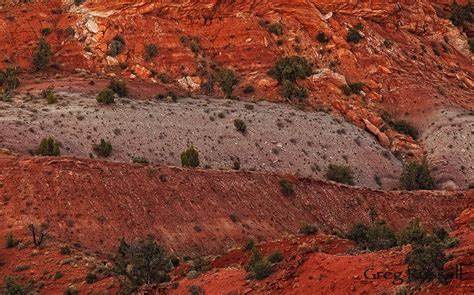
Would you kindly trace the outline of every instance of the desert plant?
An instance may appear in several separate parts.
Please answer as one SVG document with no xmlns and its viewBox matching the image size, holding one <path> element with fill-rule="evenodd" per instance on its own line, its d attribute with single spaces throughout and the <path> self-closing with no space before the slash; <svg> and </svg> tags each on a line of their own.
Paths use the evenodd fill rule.
<svg viewBox="0 0 474 295">
<path fill-rule="evenodd" d="M 245 134 L 247 131 L 247 127 L 245 122 L 241 119 L 235 119 L 234 122 L 234 126 L 239 133 Z"/>
<path fill-rule="evenodd" d="M 98 144 L 93 145 L 93 149 L 96 154 L 101 157 L 107 158 L 108 157 L 112 154 L 112 150 L 113 150 L 111 142 L 104 139 L 101 139 L 100 143 Z"/>
<path fill-rule="evenodd" d="M 62 246 L 60 249 L 60 254 L 65 255 L 69 255 L 71 254 L 71 250 L 69 246 L 65 245 L 66 246 Z"/>
<path fill-rule="evenodd" d="M 59 156 L 60 154 L 60 147 L 62 146 L 61 142 L 58 141 L 52 137 L 46 137 L 48 138 L 43 138 L 39 145 L 38 150 L 37 148 L 36 153 L 37 155 L 46 156 Z"/>
<path fill-rule="evenodd" d="M 359 31 L 354 28 L 350 28 L 348 31 L 346 39 L 348 42 L 358 44 L 363 38 Z"/>
<path fill-rule="evenodd" d="M 128 87 L 127 87 L 125 82 L 114 78 L 115 79 L 112 79 L 108 87 L 109 88 L 120 97 L 124 97 L 128 96 Z"/>
<path fill-rule="evenodd" d="M 114 270 L 117 275 L 125 277 L 127 280 L 131 289 L 133 290 L 145 284 L 162 283 L 170 280 L 168 273 L 172 268 L 172 263 L 163 248 L 150 237 L 139 240 L 129 245 L 129 244 L 122 240 L 119 247 L 118 252 L 114 259 Z"/>
<path fill-rule="evenodd" d="M 427 282 L 436 279 L 441 282 L 445 282 L 446 279 L 443 267 L 447 260 L 441 245 L 434 241 L 424 245 L 415 245 L 407 256 L 405 260 L 408 266 L 408 272 L 409 280 L 413 282 Z"/>
<path fill-rule="evenodd" d="M 277 62 L 275 66 L 269 73 L 270 75 L 281 83 L 285 80 L 292 82 L 309 77 L 312 73 L 312 68 L 308 61 L 304 57 L 296 56 L 292 56 L 288 57 L 284 57 Z"/>
<path fill-rule="evenodd" d="M 245 246 L 244 247 L 245 250 L 251 250 L 255 247 L 255 243 L 254 240 L 250 239 L 249 238 L 246 242 Z"/>
<path fill-rule="evenodd" d="M 16 281 L 13 277 L 6 276 L 4 279 L 4 285 L 3 285 L 1 294 L 10 295 L 21 295 L 28 294 L 31 290 L 31 285 L 22 285 Z"/>
<path fill-rule="evenodd" d="M 421 225 L 419 221 L 419 219 L 414 219 L 409 221 L 405 228 L 400 231 L 398 235 L 398 244 L 400 245 L 411 244 L 424 244 L 427 237 L 427 232 Z"/>
<path fill-rule="evenodd" d="M 327 169 L 325 176 L 328 180 L 334 181 L 340 183 L 350 185 L 354 185 L 354 176 L 351 167 L 344 165 L 342 165 L 330 164 Z"/>
<path fill-rule="evenodd" d="M 48 227 L 48 225 L 44 223 L 38 226 L 29 223 L 27 227 L 31 234 L 33 243 L 35 247 L 39 247 L 43 242 L 45 237 L 46 237 L 46 231 Z"/>
<path fill-rule="evenodd" d="M 74 4 L 77 6 L 79 6 L 85 2 L 85 0 L 74 0 Z"/>
<path fill-rule="evenodd" d="M 44 70 L 49 64 L 51 57 L 51 45 L 42 37 L 41 37 L 38 42 L 36 49 L 34 50 L 32 62 L 34 67 L 36 71 Z"/>
<path fill-rule="evenodd" d="M 404 134 L 411 136 L 412 138 L 416 140 L 419 136 L 419 132 L 417 128 L 412 125 L 408 122 L 406 121 L 400 120 L 398 121 L 393 121 L 391 122 L 391 126 L 397 131 Z"/>
<path fill-rule="evenodd" d="M 102 90 L 101 90 L 97 96 L 96 99 L 98 103 L 103 104 L 110 104 L 114 103 L 115 100 L 114 95 L 115 97 L 114 90 L 113 92 L 110 88 L 106 88 Z"/>
<path fill-rule="evenodd" d="M 280 86 L 280 93 L 282 96 L 291 100 L 299 99 L 300 100 L 306 98 L 308 95 L 308 90 L 303 87 L 296 85 L 297 84 L 288 80 L 283 80 L 283 81 Z"/>
<path fill-rule="evenodd" d="M 396 236 L 393 230 L 382 220 L 378 220 L 370 226 L 358 223 L 353 225 L 349 231 L 345 234 L 346 238 L 352 240 L 358 244 L 360 248 L 371 250 L 369 251 L 374 251 L 391 248 L 397 245 L 397 241 Z"/>
<path fill-rule="evenodd" d="M 299 232 L 300 234 L 307 235 L 312 235 L 317 233 L 317 227 L 311 224 L 304 224 L 300 227 Z"/>
<path fill-rule="evenodd" d="M 97 275 L 91 272 L 88 272 L 86 276 L 85 280 L 87 284 L 92 284 L 98 281 L 98 279 Z"/>
<path fill-rule="evenodd" d="M 10 91 L 14 89 L 19 87 L 20 83 L 20 79 L 17 76 L 19 71 L 18 68 L 14 67 L 9 67 L 5 70 L 0 72 L 0 86 L 5 86 L 6 91 Z"/>
<path fill-rule="evenodd" d="M 279 182 L 280 190 L 283 195 L 287 197 L 293 196 L 295 192 L 294 193 L 294 188 L 292 183 L 285 179 L 281 179 Z"/>
<path fill-rule="evenodd" d="M 117 35 L 117 36 L 114 37 L 109 44 L 109 48 L 108 55 L 114 57 L 115 57 L 121 53 L 122 52 L 125 45 L 125 41 L 122 36 Z"/>
<path fill-rule="evenodd" d="M 79 292 L 76 288 L 70 287 L 69 287 L 65 289 L 64 294 L 65 295 L 78 295 L 79 293 Z"/>
<path fill-rule="evenodd" d="M 420 162 L 411 162 L 405 165 L 402 172 L 400 181 L 403 188 L 407 190 L 431 190 L 435 188 L 435 184 L 434 180 L 431 175 L 427 160 L 424 159 Z"/>
<path fill-rule="evenodd" d="M 20 242 L 19 240 L 15 239 L 14 235 L 11 232 L 6 235 L 6 248 L 12 248 L 18 245 Z"/>
<path fill-rule="evenodd" d="M 277 263 L 282 261 L 283 260 L 283 256 L 279 251 L 275 251 L 268 255 L 268 261 L 272 263 Z"/>
<path fill-rule="evenodd" d="M 188 291 L 190 295 L 205 295 L 205 292 L 203 288 L 199 286 L 195 285 L 191 285 L 190 287 L 189 285 Z"/>
<path fill-rule="evenodd" d="M 199 158 L 199 153 L 195 148 L 195 147 L 191 145 L 181 154 L 181 162 L 183 167 L 194 167 L 192 168 L 198 167 L 200 163 Z"/>
<path fill-rule="evenodd" d="M 261 280 L 271 275 L 273 271 L 271 263 L 265 258 L 264 259 L 258 250 L 255 246 L 252 250 L 253 254 L 248 264 L 247 263 L 246 270 L 249 272 L 251 272 L 253 277 L 258 280 Z"/>
<path fill-rule="evenodd" d="M 151 43 L 152 44 L 147 44 L 145 47 L 145 60 L 149 61 L 150 60 L 154 58 L 158 55 L 158 49 L 156 45 Z"/>
<path fill-rule="evenodd" d="M 456 3 L 456 1 L 453 1 L 455 2 L 451 5 L 451 9 L 452 13 L 450 17 L 451 22 L 456 26 L 463 26 L 466 22 L 470 22 L 470 23 L 474 22 L 474 6 L 470 0 L 465 6 Z"/>
<path fill-rule="evenodd" d="M 471 52 L 472 53 L 474 53 L 474 37 L 470 38 L 468 38 L 468 45 Z"/>
<path fill-rule="evenodd" d="M 316 40 L 320 43 L 328 43 L 330 40 L 328 36 L 323 32 L 319 32 L 316 37 Z"/>
<path fill-rule="evenodd" d="M 51 86 L 50 86 L 46 89 L 42 90 L 41 94 L 42 98 L 46 100 L 47 104 L 54 104 L 58 102 L 58 98 L 56 94 L 54 92 L 54 88 Z"/>
<path fill-rule="evenodd" d="M 269 24 L 267 28 L 269 32 L 275 35 L 279 36 L 283 35 L 283 26 L 282 24 L 278 22 L 274 22 L 274 23 Z"/>
<path fill-rule="evenodd" d="M 231 97 L 233 92 L 235 88 L 238 84 L 239 80 L 236 73 L 233 70 L 229 69 L 219 69 L 217 72 L 217 80 L 218 84 L 222 90 L 225 94 L 226 98 L 227 98 Z"/>
<path fill-rule="evenodd" d="M 244 91 L 243 89 L 244 94 L 250 94 L 254 93 L 256 89 L 255 88 L 253 85 L 247 85 L 244 89 Z"/>
</svg>

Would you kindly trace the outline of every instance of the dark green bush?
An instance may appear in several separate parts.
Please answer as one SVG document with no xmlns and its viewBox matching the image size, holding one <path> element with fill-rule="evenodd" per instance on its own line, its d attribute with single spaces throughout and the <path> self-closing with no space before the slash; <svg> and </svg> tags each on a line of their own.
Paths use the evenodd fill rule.
<svg viewBox="0 0 474 295">
<path fill-rule="evenodd" d="M 103 104 L 110 104 L 114 103 L 115 99 L 114 97 L 114 93 L 110 88 L 106 88 L 101 91 L 98 94 L 96 99 L 98 103 Z"/>
<path fill-rule="evenodd" d="M 296 99 L 301 100 L 307 97 L 308 95 L 308 90 L 303 87 L 296 85 L 297 84 L 288 80 L 283 80 L 283 81 L 280 86 L 280 93 L 282 96 L 291 100 L 295 100 Z"/>
<path fill-rule="evenodd" d="M 446 277 L 444 271 L 444 265 L 447 261 L 446 257 L 440 244 L 434 241 L 424 245 L 415 245 L 411 251 L 407 256 L 405 260 L 408 266 L 409 280 L 413 282 L 428 282 L 436 279 L 441 282 L 446 282 Z"/>
<path fill-rule="evenodd" d="M 422 244 L 426 242 L 427 235 L 427 231 L 422 227 L 418 219 L 413 219 L 407 224 L 405 228 L 400 231 L 398 235 L 398 245 L 413 244 Z"/>
<path fill-rule="evenodd" d="M 255 247 L 255 243 L 252 239 L 248 239 L 246 242 L 245 246 L 244 247 L 245 250 L 251 250 Z"/>
<path fill-rule="evenodd" d="M 19 87 L 20 83 L 20 79 L 17 77 L 18 73 L 18 68 L 14 67 L 10 67 L 3 71 L 0 70 L 0 86 L 5 86 L 6 91 L 10 91 L 14 89 Z"/>
<path fill-rule="evenodd" d="M 218 84 L 222 90 L 225 94 L 226 98 L 230 98 L 236 86 L 238 85 L 239 81 L 237 75 L 233 70 L 229 69 L 219 69 L 217 72 L 217 80 Z"/>
<path fill-rule="evenodd" d="M 327 169 L 325 176 L 328 180 L 334 181 L 340 183 L 350 185 L 354 185 L 354 176 L 351 167 L 344 165 L 342 165 L 330 164 Z"/>
<path fill-rule="evenodd" d="M 127 97 L 128 95 L 128 87 L 127 87 L 125 82 L 117 79 L 112 79 L 110 83 L 108 88 L 109 88 L 120 97 Z"/>
<path fill-rule="evenodd" d="M 101 139 L 100 143 L 98 144 L 93 145 L 93 149 L 96 154 L 101 157 L 107 158 L 108 157 L 112 154 L 112 150 L 113 150 L 111 142 L 104 139 Z"/>
<path fill-rule="evenodd" d="M 62 146 L 61 142 L 60 142 L 56 140 L 52 137 L 46 137 L 48 138 L 43 138 L 36 152 L 37 155 L 46 156 L 59 156 L 60 154 L 60 147 Z"/>
<path fill-rule="evenodd" d="M 399 132 L 410 136 L 414 139 L 418 139 L 419 135 L 419 132 L 417 128 L 412 125 L 408 122 L 401 120 L 399 121 L 393 121 L 392 127 Z"/>
<path fill-rule="evenodd" d="M 58 98 L 56 94 L 54 92 L 54 88 L 51 86 L 46 89 L 42 90 L 41 94 L 42 98 L 46 100 L 47 104 L 54 104 L 58 102 Z"/>
<path fill-rule="evenodd" d="M 18 245 L 20 241 L 16 239 L 15 238 L 13 234 L 11 232 L 6 235 L 6 248 L 12 248 Z"/>
<path fill-rule="evenodd" d="M 275 23 L 271 23 L 267 28 L 269 32 L 275 35 L 279 36 L 283 35 L 283 26 L 282 24 L 278 22 L 273 22 Z"/>
<path fill-rule="evenodd" d="M 147 44 L 145 47 L 145 57 L 144 57 L 147 61 L 151 60 L 157 56 L 158 54 L 158 49 L 156 45 L 154 44 Z"/>
<path fill-rule="evenodd" d="M 34 50 L 32 62 L 34 67 L 36 71 L 38 71 L 46 69 L 50 62 L 51 56 L 51 45 L 42 37 L 41 37 L 38 42 L 36 49 Z"/>
<path fill-rule="evenodd" d="M 273 273 L 272 264 L 265 257 L 264 259 L 258 250 L 255 246 L 252 250 L 253 254 L 247 266 L 246 267 L 247 272 L 251 272 L 253 277 L 258 280 L 261 280 L 269 276 Z"/>
<path fill-rule="evenodd" d="M 14 278 L 7 276 L 4 279 L 4 285 L 3 285 L 1 294 L 8 295 L 21 295 L 28 294 L 31 290 L 31 285 L 22 285 L 17 282 Z"/>
<path fill-rule="evenodd" d="M 69 287 L 64 291 L 64 295 L 79 295 L 79 291 L 75 288 L 71 287 Z"/>
<path fill-rule="evenodd" d="M 464 6 L 457 4 L 455 0 L 451 7 L 452 15 L 451 13 L 450 19 L 452 23 L 456 26 L 463 26 L 466 22 L 470 22 L 470 23 L 474 22 L 474 6 L 470 0 L 469 3 Z"/>
<path fill-rule="evenodd" d="M 145 284 L 151 284 L 167 282 L 170 280 L 168 273 L 172 268 L 172 264 L 167 254 L 162 247 L 155 242 L 150 236 L 146 239 L 139 240 L 129 245 L 129 244 L 122 240 L 119 247 L 118 252 L 114 259 L 114 268 L 116 275 L 122 276 L 127 279 L 131 289 L 133 290 Z"/>
<path fill-rule="evenodd" d="M 328 43 L 330 40 L 328 36 L 323 32 L 319 32 L 316 37 L 316 40 L 320 43 Z"/>
<path fill-rule="evenodd" d="M 300 234 L 307 235 L 311 235 L 316 234 L 318 230 L 317 230 L 316 226 L 309 224 L 304 224 L 300 227 L 299 232 Z"/>
<path fill-rule="evenodd" d="M 180 262 L 180 260 L 177 256 L 173 255 L 171 255 L 170 258 L 170 260 L 173 266 L 175 267 L 179 266 Z"/>
<path fill-rule="evenodd" d="M 247 130 L 246 123 L 241 119 L 235 119 L 234 121 L 234 125 L 237 131 L 243 134 L 245 134 Z"/>
<path fill-rule="evenodd" d="M 294 193 L 294 188 L 292 183 L 285 179 L 281 179 L 279 182 L 280 190 L 283 195 L 287 197 L 293 196 L 295 192 Z"/>
<path fill-rule="evenodd" d="M 188 289 L 189 294 L 192 295 L 205 295 L 205 291 L 202 287 L 195 285 L 191 285 Z"/>
<path fill-rule="evenodd" d="M 123 50 L 125 45 L 125 41 L 122 36 L 117 35 L 117 36 L 114 37 L 109 44 L 109 48 L 108 55 L 114 57 L 115 57 L 120 54 Z"/>
<path fill-rule="evenodd" d="M 246 94 L 250 94 L 254 93 L 256 89 L 255 88 L 253 85 L 248 85 L 245 87 L 243 92 Z"/>
<path fill-rule="evenodd" d="M 71 254 L 71 250 L 69 246 L 65 245 L 66 246 L 62 246 L 60 249 L 60 254 L 65 255 L 69 255 Z"/>
<path fill-rule="evenodd" d="M 346 40 L 351 43 L 355 43 L 356 44 L 360 42 L 363 38 L 359 31 L 353 28 L 350 28 L 348 32 Z"/>
<path fill-rule="evenodd" d="M 282 261 L 283 259 L 283 255 L 279 252 L 277 251 L 270 253 L 268 257 L 268 261 L 272 263 L 277 263 Z"/>
<path fill-rule="evenodd" d="M 192 168 L 198 167 L 200 163 L 199 158 L 199 153 L 192 145 L 190 146 L 181 155 L 181 162 L 183 167 L 194 167 Z"/>
<path fill-rule="evenodd" d="M 77 6 L 79 6 L 85 2 L 85 0 L 74 0 L 74 4 Z"/>
<path fill-rule="evenodd" d="M 296 56 L 291 56 L 280 59 L 275 66 L 269 73 L 272 77 L 280 82 L 280 83 L 286 80 L 293 82 L 297 80 L 302 79 L 309 77 L 312 73 L 312 68 L 308 61 L 304 57 Z"/>
<path fill-rule="evenodd" d="M 401 183 L 402 187 L 406 190 L 431 190 L 435 188 L 435 184 L 434 180 L 431 175 L 429 167 L 426 158 L 420 162 L 412 162 L 404 166 L 401 177 Z"/>
<path fill-rule="evenodd" d="M 392 229 L 382 220 L 377 221 L 370 227 L 363 224 L 357 224 L 353 225 L 351 229 L 346 233 L 346 237 L 351 240 L 357 243 L 361 248 L 370 250 L 371 251 L 375 251 L 379 250 L 386 249 L 396 246 L 397 242 L 396 236 Z"/>
<path fill-rule="evenodd" d="M 91 272 L 87 273 L 85 280 L 87 284 L 92 284 L 98 281 L 97 275 Z"/>
</svg>

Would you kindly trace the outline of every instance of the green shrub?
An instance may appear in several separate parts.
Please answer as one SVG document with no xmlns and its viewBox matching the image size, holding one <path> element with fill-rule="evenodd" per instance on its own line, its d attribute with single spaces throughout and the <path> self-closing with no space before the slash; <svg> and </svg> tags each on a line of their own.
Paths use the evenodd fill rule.
<svg viewBox="0 0 474 295">
<path fill-rule="evenodd" d="M 109 88 L 106 88 L 99 92 L 96 99 L 98 103 L 103 104 L 110 104 L 114 103 L 115 99 L 114 96 L 115 96 L 113 91 Z"/>
<path fill-rule="evenodd" d="M 79 6 L 85 2 L 85 0 L 74 0 L 74 4 L 77 6 Z"/>
<path fill-rule="evenodd" d="M 401 177 L 401 183 L 402 187 L 406 190 L 431 190 L 435 188 L 435 184 L 434 180 L 431 175 L 429 167 L 425 158 L 420 163 L 412 162 L 404 166 Z"/>
<path fill-rule="evenodd" d="M 452 23 L 456 26 L 463 26 L 466 22 L 470 22 L 470 23 L 474 22 L 474 7 L 470 0 L 469 3 L 464 6 L 457 4 L 455 0 L 451 7 L 452 15 L 451 13 L 450 19 Z"/>
<path fill-rule="evenodd" d="M 254 93 L 256 89 L 255 88 L 253 85 L 247 85 L 244 89 L 244 94 L 250 94 Z"/>
<path fill-rule="evenodd" d="M 384 249 L 388 249 L 397 245 L 397 241 L 396 236 L 392 229 L 382 220 L 377 221 L 370 227 L 363 224 L 357 224 L 353 225 L 351 229 L 345 234 L 346 238 L 352 240 L 358 244 L 361 248 L 370 250 L 371 251 L 376 251 Z"/>
<path fill-rule="evenodd" d="M 29 293 L 31 289 L 31 285 L 22 285 L 17 282 L 14 278 L 7 276 L 4 279 L 4 285 L 3 285 L 1 294 L 10 295 L 20 295 L 29 294 Z"/>
<path fill-rule="evenodd" d="M 279 36 L 283 35 L 283 26 L 282 24 L 278 22 L 273 22 L 275 23 L 271 23 L 267 28 L 269 32 L 275 35 Z"/>
<path fill-rule="evenodd" d="M 432 232 L 433 232 L 433 234 L 438 240 L 439 241 L 443 241 L 450 237 L 449 236 L 448 232 L 442 227 L 435 227 Z"/>
<path fill-rule="evenodd" d="M 151 284 L 167 282 L 170 280 L 168 273 L 172 268 L 172 264 L 167 254 L 162 247 L 155 242 L 150 236 L 149 238 L 139 240 L 129 245 L 124 241 L 122 240 L 119 247 L 118 252 L 114 259 L 114 266 L 115 274 L 126 278 L 132 290 L 133 290 L 145 284 Z"/>
<path fill-rule="evenodd" d="M 192 295 L 203 295 L 205 294 L 205 290 L 201 287 L 196 285 L 191 285 L 188 289 L 189 294 Z"/>
<path fill-rule="evenodd" d="M 419 132 L 417 128 L 412 125 L 408 122 L 401 120 L 399 121 L 394 121 L 392 122 L 392 126 L 395 130 L 399 132 L 410 136 L 414 139 L 418 139 L 419 135 Z"/>
<path fill-rule="evenodd" d="M 316 40 L 320 43 L 324 43 L 324 44 L 329 42 L 330 40 L 328 36 L 323 32 L 319 32 L 316 37 Z"/>
<path fill-rule="evenodd" d="M 245 250 L 253 250 L 251 249 L 255 248 L 255 243 L 252 239 L 248 239 L 246 242 L 245 246 L 244 247 Z"/>
<path fill-rule="evenodd" d="M 246 267 L 247 272 L 251 272 L 253 277 L 258 280 L 261 280 L 269 276 L 273 273 L 272 265 L 267 259 L 263 258 L 259 251 L 254 247 L 252 250 L 253 254 L 247 266 Z"/>
<path fill-rule="evenodd" d="M 346 40 L 351 43 L 355 43 L 356 44 L 360 42 L 363 38 L 359 31 L 353 28 L 350 28 L 347 35 Z"/>
<path fill-rule="evenodd" d="M 472 38 L 468 38 L 468 45 L 471 52 L 472 53 L 474 53 L 474 37 Z"/>
<path fill-rule="evenodd" d="M 239 80 L 236 73 L 233 70 L 229 69 L 219 69 L 217 72 L 217 80 L 218 84 L 222 90 L 225 94 L 227 98 L 231 97 L 233 92 L 235 88 L 238 84 Z"/>
<path fill-rule="evenodd" d="M 301 100 L 307 97 L 308 95 L 308 90 L 303 87 L 296 85 L 297 84 L 288 80 L 283 80 L 283 81 L 280 86 L 280 94 L 284 97 L 293 100 L 297 99 Z"/>
<path fill-rule="evenodd" d="M 60 254 L 65 255 L 69 255 L 71 254 L 71 250 L 69 246 L 65 245 L 66 246 L 62 246 L 60 249 Z"/>
<path fill-rule="evenodd" d="M 60 142 L 56 140 L 52 137 L 46 137 L 48 138 L 43 138 L 36 152 L 37 155 L 46 156 L 59 156 L 60 154 L 60 147 L 62 146 L 61 142 Z"/>
<path fill-rule="evenodd" d="M 87 273 L 85 280 L 87 284 L 92 284 L 98 281 L 97 275 L 91 272 Z"/>
<path fill-rule="evenodd" d="M 325 176 L 328 180 L 334 181 L 340 183 L 350 185 L 354 185 L 354 177 L 352 169 L 349 166 L 343 165 L 330 164 L 327 169 Z"/>
<path fill-rule="evenodd" d="M 0 86 L 5 86 L 6 91 L 10 91 L 14 89 L 19 87 L 20 83 L 20 79 L 17 77 L 19 69 L 15 67 L 9 67 L 5 70 L 0 72 Z"/>
<path fill-rule="evenodd" d="M 121 53 L 122 52 L 125 45 L 125 41 L 122 36 L 117 35 L 117 36 L 114 37 L 109 44 L 109 48 L 108 55 L 114 57 L 115 57 Z"/>
<path fill-rule="evenodd" d="M 294 193 L 294 188 L 292 183 L 285 179 L 281 179 L 279 182 L 280 190 L 283 195 L 287 197 L 293 196 L 295 192 Z"/>
<path fill-rule="evenodd" d="M 269 262 L 273 263 L 277 263 L 282 261 L 283 259 L 283 255 L 278 251 L 276 251 L 269 254 L 268 259 Z"/>
<path fill-rule="evenodd" d="M 247 130 L 246 123 L 241 119 L 235 119 L 234 121 L 234 125 L 237 131 L 243 134 L 245 134 Z"/>
<path fill-rule="evenodd" d="M 158 49 L 156 45 L 154 44 L 147 44 L 145 47 L 145 60 L 149 61 L 150 60 L 154 58 L 158 55 Z"/>
<path fill-rule="evenodd" d="M 46 100 L 47 104 L 54 104 L 58 102 L 58 98 L 55 94 L 54 92 L 54 88 L 51 86 L 50 86 L 46 89 L 42 90 L 42 92 L 41 94 L 42 98 Z"/>
<path fill-rule="evenodd" d="M 436 279 L 441 282 L 445 282 L 446 280 L 443 267 L 447 260 L 442 248 L 440 244 L 436 242 L 432 242 L 425 245 L 415 245 L 411 251 L 407 256 L 405 260 L 408 266 L 409 280 L 413 282 L 428 282 Z"/>
<path fill-rule="evenodd" d="M 20 242 L 19 240 L 15 239 L 14 235 L 11 232 L 6 235 L 6 248 L 12 248 L 18 245 Z"/>
<path fill-rule="evenodd" d="M 108 157 L 112 154 L 112 150 L 113 150 L 111 142 L 103 139 L 102 138 L 99 144 L 97 144 L 93 145 L 93 149 L 96 154 L 101 157 L 107 158 Z"/>
<path fill-rule="evenodd" d="M 426 230 L 422 227 L 418 219 L 413 219 L 408 223 L 406 227 L 399 232 L 398 237 L 398 245 L 413 244 L 421 244 L 425 243 L 427 235 L 427 234 Z"/>
<path fill-rule="evenodd" d="M 34 67 L 36 71 L 38 71 L 46 69 L 50 62 L 51 56 L 51 45 L 42 37 L 41 37 L 38 42 L 36 49 L 34 50 L 32 62 Z"/>
<path fill-rule="evenodd" d="M 308 61 L 304 57 L 296 56 L 291 56 L 289 57 L 285 57 L 281 59 L 277 62 L 275 66 L 269 73 L 272 77 L 280 82 L 280 83 L 286 80 L 293 82 L 297 80 L 302 79 L 309 77 L 312 73 L 312 68 Z"/>
<path fill-rule="evenodd" d="M 363 83 L 359 82 L 355 82 L 353 83 L 349 83 L 348 85 L 350 88 L 352 93 L 356 94 L 360 94 L 360 92 L 361 92 L 364 85 Z"/>
<path fill-rule="evenodd" d="M 192 145 L 190 146 L 181 155 L 181 162 L 183 167 L 194 167 L 192 168 L 198 167 L 200 163 L 199 158 L 199 153 Z"/>
<path fill-rule="evenodd" d="M 317 230 L 316 226 L 309 224 L 304 224 L 300 227 L 299 232 L 300 234 L 307 235 L 311 235 L 316 234 L 318 230 Z"/>
<path fill-rule="evenodd" d="M 127 87 L 125 82 L 117 79 L 112 79 L 110 83 L 108 88 L 109 88 L 120 97 L 127 97 L 128 95 L 128 87 Z"/>
<path fill-rule="evenodd" d="M 78 295 L 79 293 L 79 292 L 76 288 L 70 287 L 69 287 L 64 291 L 64 295 Z"/>
<path fill-rule="evenodd" d="M 180 262 L 180 260 L 177 256 L 173 255 L 172 255 L 169 257 L 171 262 L 174 267 L 175 267 L 179 266 Z"/>
<path fill-rule="evenodd" d="M 136 156 L 132 157 L 132 162 L 136 164 L 147 164 L 150 162 L 147 159 L 141 156 Z"/>
<path fill-rule="evenodd" d="M 62 272 L 55 272 L 55 273 L 53 277 L 55 280 L 59 280 L 60 279 L 64 276 Z"/>
</svg>

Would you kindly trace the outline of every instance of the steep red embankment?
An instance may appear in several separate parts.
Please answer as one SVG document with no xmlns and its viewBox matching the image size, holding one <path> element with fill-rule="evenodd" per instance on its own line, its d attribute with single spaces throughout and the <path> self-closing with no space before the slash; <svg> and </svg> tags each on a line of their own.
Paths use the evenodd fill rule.
<svg viewBox="0 0 474 295">
<path fill-rule="evenodd" d="M 23 158 L 2 155 L 0 159 L 0 194 L 3 199 L 2 216 L 4 220 L 3 226 L 22 230 L 27 223 L 50 223 L 50 233 L 58 239 L 70 243 L 75 242 L 89 249 L 108 250 L 117 245 L 117 240 L 123 237 L 128 239 L 153 234 L 167 247 L 181 254 L 202 253 L 217 253 L 229 248 L 240 245 L 249 237 L 261 241 L 267 241 L 295 233 L 302 223 L 313 223 L 326 232 L 346 228 L 356 222 L 369 221 L 368 212 L 370 208 L 376 209 L 380 216 L 396 228 L 403 226 L 408 219 L 418 217 L 428 225 L 450 225 L 459 213 L 473 203 L 474 191 L 438 192 L 387 192 L 342 186 L 310 179 L 287 177 L 294 185 L 295 193 L 294 197 L 284 197 L 279 188 L 280 176 L 271 174 L 193 170 L 169 167 L 132 165 L 70 158 Z M 236 222 L 231 221 L 230 214 L 237 216 Z"/>
</svg>

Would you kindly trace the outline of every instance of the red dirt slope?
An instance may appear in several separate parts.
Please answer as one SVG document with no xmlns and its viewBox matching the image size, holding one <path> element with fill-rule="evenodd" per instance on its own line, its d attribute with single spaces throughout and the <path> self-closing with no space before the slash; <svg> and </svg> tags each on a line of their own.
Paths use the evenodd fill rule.
<svg viewBox="0 0 474 295">
<path fill-rule="evenodd" d="M 375 208 L 380 216 L 396 228 L 403 226 L 408 219 L 418 217 L 428 225 L 451 225 L 460 212 L 474 202 L 474 191 L 440 192 L 386 192 L 342 186 L 310 179 L 287 177 L 295 186 L 295 197 L 284 197 L 279 190 L 279 176 L 271 174 L 245 173 L 197 170 L 188 170 L 179 168 L 123 164 L 70 158 L 21 158 L 3 154 L 0 158 L 0 195 L 3 199 L 2 214 L 2 225 L 13 229 L 22 228 L 28 223 L 49 223 L 51 234 L 61 241 L 80 244 L 88 249 L 111 250 L 123 236 L 128 239 L 153 234 L 168 248 L 179 253 L 216 253 L 243 243 L 248 237 L 260 241 L 268 241 L 296 232 L 302 223 L 313 223 L 326 232 L 346 228 L 356 222 L 369 221 L 367 214 L 370 208 Z M 233 212 L 237 217 L 237 222 L 233 222 L 229 216 Z"/>
</svg>

